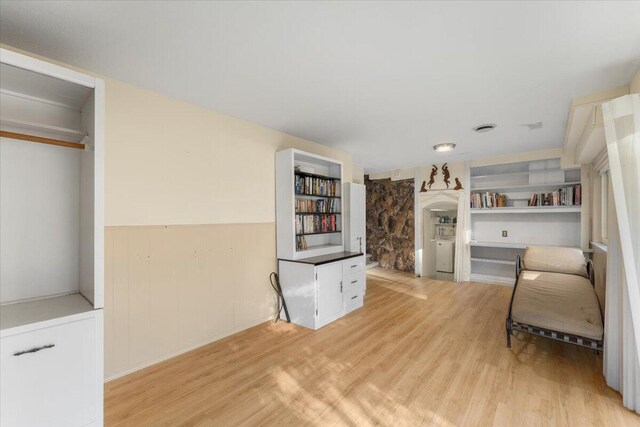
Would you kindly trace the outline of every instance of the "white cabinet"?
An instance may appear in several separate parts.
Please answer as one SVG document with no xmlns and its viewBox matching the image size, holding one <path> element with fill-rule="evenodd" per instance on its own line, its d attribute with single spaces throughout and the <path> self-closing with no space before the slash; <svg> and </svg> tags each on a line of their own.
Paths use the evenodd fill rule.
<svg viewBox="0 0 640 427">
<path fill-rule="evenodd" d="M 103 334 L 104 228 L 103 201 L 104 83 L 99 79 L 6 50 L 0 49 L 0 230 L 0 393 L 0 423 L 3 427 L 22 426 L 103 426 Z"/>
<path fill-rule="evenodd" d="M 363 306 L 364 298 L 365 273 L 364 266 L 364 254 L 341 253 L 295 261 L 287 260 L 279 260 L 279 277 L 284 296 L 292 323 L 314 329 L 318 329 L 352 311 Z"/>
<path fill-rule="evenodd" d="M 0 424 L 4 427 L 18 426 L 22 427 L 35 426 L 82 426 L 98 424 L 100 413 L 99 408 L 101 395 L 97 388 L 102 386 L 101 370 L 96 367 L 103 357 L 97 353 L 101 347 L 96 340 L 103 335 L 97 330 L 102 328 L 102 319 L 94 314 L 100 310 L 83 315 L 78 319 L 60 324 L 0 338 L 0 361 L 3 369 L 0 378 Z"/>
<path fill-rule="evenodd" d="M 341 263 L 338 262 L 320 266 L 316 268 L 317 279 L 318 309 L 318 317 L 317 322 L 319 327 L 334 321 L 342 315 L 343 307 L 343 300 L 342 267 Z"/>
<path fill-rule="evenodd" d="M 366 238 L 366 188 L 364 185 L 352 183 L 345 183 L 343 191 L 345 220 L 344 224 L 345 240 L 345 250 L 353 252 L 365 252 Z"/>
</svg>

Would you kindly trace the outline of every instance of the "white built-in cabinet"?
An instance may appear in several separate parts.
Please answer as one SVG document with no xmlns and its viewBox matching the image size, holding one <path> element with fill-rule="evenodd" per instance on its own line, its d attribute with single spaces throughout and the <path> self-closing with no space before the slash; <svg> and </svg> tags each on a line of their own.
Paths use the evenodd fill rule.
<svg viewBox="0 0 640 427">
<path fill-rule="evenodd" d="M 104 85 L 99 79 L 3 49 L 0 53 L 0 392 L 0 424 L 4 427 L 21 426 L 103 426 L 103 250 L 104 244 L 103 181 Z"/>
<path fill-rule="evenodd" d="M 288 149 L 276 152 L 276 213 L 277 235 L 277 258 L 282 259 L 301 259 L 344 251 L 342 186 L 343 166 L 340 161 L 294 149 Z M 326 219 L 334 216 L 335 228 L 327 230 L 306 228 L 300 229 L 301 222 Z M 318 188 L 312 189 L 296 186 L 296 181 L 310 184 L 317 183 L 329 184 L 336 189 L 331 192 Z M 323 209 L 301 209 L 301 204 L 308 204 L 315 207 L 322 204 Z M 307 244 L 303 249 L 299 244 L 302 240 Z"/>
<path fill-rule="evenodd" d="M 345 222 L 344 226 L 345 242 L 345 250 L 353 252 L 365 252 L 366 240 L 366 187 L 365 185 L 348 182 L 344 184 L 343 194 L 344 202 L 344 210 Z"/>
<path fill-rule="evenodd" d="M 363 250 L 365 243 L 365 186 L 343 182 L 343 167 L 340 161 L 294 149 L 288 149 L 276 153 L 276 202 L 277 254 L 281 287 L 292 322 L 313 329 L 317 329 L 362 306 L 366 287 Z"/>
<path fill-rule="evenodd" d="M 279 272 L 281 285 L 290 317 L 292 322 L 312 329 L 318 329 L 362 306 L 364 302 L 365 280 L 364 255 L 360 254 L 346 259 L 326 262 L 332 258 L 328 256 L 305 260 L 291 261 L 279 260 Z"/>
</svg>

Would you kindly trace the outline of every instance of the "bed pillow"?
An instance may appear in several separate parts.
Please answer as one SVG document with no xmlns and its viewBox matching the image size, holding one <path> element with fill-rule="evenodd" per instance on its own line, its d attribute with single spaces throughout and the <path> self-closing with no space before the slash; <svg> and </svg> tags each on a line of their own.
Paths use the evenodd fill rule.
<svg viewBox="0 0 640 427">
<path fill-rule="evenodd" d="M 553 247 L 545 246 L 527 246 L 523 260 L 523 269 L 528 270 L 541 271 L 580 275 L 588 278 L 587 269 L 587 263 L 581 250 L 576 248 Z"/>
</svg>

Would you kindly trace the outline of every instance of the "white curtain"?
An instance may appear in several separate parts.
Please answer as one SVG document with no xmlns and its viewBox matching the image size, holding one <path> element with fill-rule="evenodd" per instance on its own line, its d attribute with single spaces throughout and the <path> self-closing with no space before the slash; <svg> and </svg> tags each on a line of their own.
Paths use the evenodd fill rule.
<svg viewBox="0 0 640 427">
<path fill-rule="evenodd" d="M 640 169 L 640 95 L 632 94 L 602 104 L 612 187 L 614 198 L 614 210 L 609 217 L 609 237 L 607 269 L 607 287 L 605 327 L 604 373 L 609 386 L 621 392 L 624 406 L 640 413 L 640 354 L 638 344 L 640 340 Z"/>
<path fill-rule="evenodd" d="M 470 217 L 469 200 L 466 196 L 466 192 L 460 192 L 458 196 L 457 225 L 456 239 L 455 246 L 456 246 L 455 257 L 454 280 L 458 283 L 470 280 L 470 230 L 469 232 Z"/>
<path fill-rule="evenodd" d="M 603 372 L 608 386 L 622 393 L 624 406 L 639 413 L 640 413 L 640 367 L 627 286 L 619 236 L 619 230 L 614 207 L 609 212 L 608 246 L 605 321 L 605 339 L 603 367 Z"/>
</svg>

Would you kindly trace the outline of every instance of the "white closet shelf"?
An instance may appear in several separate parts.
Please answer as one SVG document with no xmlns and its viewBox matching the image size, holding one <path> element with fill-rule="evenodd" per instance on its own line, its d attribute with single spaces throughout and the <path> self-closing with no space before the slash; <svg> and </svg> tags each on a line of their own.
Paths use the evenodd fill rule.
<svg viewBox="0 0 640 427">
<path fill-rule="evenodd" d="M 511 265 L 515 266 L 516 262 L 513 260 L 506 260 L 500 259 L 486 258 L 472 257 L 470 261 L 475 262 L 492 263 L 496 264 Z"/>
<path fill-rule="evenodd" d="M 49 125 L 38 123 L 34 123 L 11 119 L 3 118 L 0 121 L 0 126 L 3 130 L 7 130 L 13 132 L 17 130 L 23 131 L 34 132 L 42 135 L 36 135 L 39 136 L 56 136 L 72 142 L 80 142 L 86 135 L 86 133 L 79 130 Z"/>
<path fill-rule="evenodd" d="M 551 213 L 581 213 L 581 208 L 580 204 L 575 206 L 538 206 L 516 207 L 507 207 L 485 208 L 470 208 L 471 214 L 499 214 L 503 213 L 510 214 Z"/>
<path fill-rule="evenodd" d="M 67 295 L 8 304 L 0 306 L 0 330 L 5 330 L 18 327 L 61 318 L 86 312 L 90 312 L 94 310 L 93 305 L 79 293 L 76 293 Z"/>
<path fill-rule="evenodd" d="M 547 190 L 553 188 L 560 188 L 580 184 L 580 182 L 558 182 L 554 183 L 529 184 L 517 185 L 500 185 L 486 186 L 473 188 L 469 191 L 474 192 L 482 192 L 480 191 L 489 192 L 505 192 L 509 191 L 516 192 L 520 191 L 525 192 L 534 192 Z"/>
</svg>

